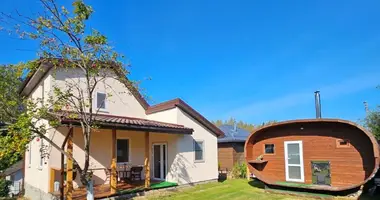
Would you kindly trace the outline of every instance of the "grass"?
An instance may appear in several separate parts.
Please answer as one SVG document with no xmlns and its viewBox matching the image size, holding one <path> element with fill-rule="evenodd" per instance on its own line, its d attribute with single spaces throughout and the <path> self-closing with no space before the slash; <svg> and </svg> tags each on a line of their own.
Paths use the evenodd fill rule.
<svg viewBox="0 0 380 200">
<path fill-rule="evenodd" d="M 214 200 L 219 199 L 244 200 L 248 199 L 261 200 L 303 200 L 312 199 L 309 197 L 300 197 L 292 195 L 286 194 L 278 194 L 267 192 L 263 189 L 261 184 L 250 182 L 246 180 L 240 179 L 235 180 L 230 180 L 220 183 L 215 183 L 203 184 L 192 187 L 170 192 L 166 192 L 158 196 L 153 196 L 143 197 L 143 199 L 154 200 L 195 200 Z M 333 197 L 334 200 L 352 200 L 352 198 L 337 197 Z M 361 198 L 361 200 L 375 200 L 376 198 Z"/>
</svg>

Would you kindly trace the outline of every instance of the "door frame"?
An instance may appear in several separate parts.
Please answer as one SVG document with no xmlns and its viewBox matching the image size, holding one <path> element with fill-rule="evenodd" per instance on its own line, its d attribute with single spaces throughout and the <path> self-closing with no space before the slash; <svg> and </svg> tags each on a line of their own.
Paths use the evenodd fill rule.
<svg viewBox="0 0 380 200">
<path fill-rule="evenodd" d="M 165 157 L 166 159 L 164 163 L 166 165 L 165 170 L 164 172 L 163 171 L 162 167 L 160 173 L 164 173 L 165 174 L 160 174 L 162 175 L 166 174 L 167 176 L 168 168 L 168 143 L 164 142 L 158 142 L 156 143 L 152 143 L 152 164 L 151 168 L 154 170 L 151 170 L 151 175 L 152 179 L 157 180 L 166 180 L 166 176 L 164 179 L 160 178 L 156 178 L 154 175 L 155 168 L 154 159 L 154 147 L 155 145 L 159 145 L 160 146 L 161 156 L 160 160 L 161 159 L 163 158 L 163 154 L 161 153 L 165 153 Z M 165 152 L 162 152 L 162 145 L 166 145 Z"/>
<path fill-rule="evenodd" d="M 284 143 L 285 161 L 285 169 L 286 181 L 297 182 L 304 182 L 304 167 L 303 150 L 303 142 L 301 141 L 285 141 Z M 288 161 L 288 144 L 298 144 L 299 146 L 300 164 L 289 164 Z M 301 179 L 293 179 L 289 178 L 289 172 L 288 167 L 290 166 L 299 166 L 301 171 Z"/>
</svg>

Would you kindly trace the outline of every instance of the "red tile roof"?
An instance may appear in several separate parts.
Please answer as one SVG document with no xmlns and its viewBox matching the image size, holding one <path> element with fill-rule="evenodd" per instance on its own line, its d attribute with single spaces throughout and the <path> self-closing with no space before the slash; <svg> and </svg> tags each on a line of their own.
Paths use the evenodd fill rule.
<svg viewBox="0 0 380 200">
<path fill-rule="evenodd" d="M 182 125 L 175 124 L 162 122 L 151 120 L 146 119 L 129 117 L 109 115 L 98 114 L 94 115 L 94 119 L 100 127 L 120 129 L 145 131 L 156 132 L 192 134 L 193 130 Z M 66 124 L 74 124 L 79 122 L 77 118 L 68 118 L 66 114 L 61 113 L 61 123 Z"/>
</svg>

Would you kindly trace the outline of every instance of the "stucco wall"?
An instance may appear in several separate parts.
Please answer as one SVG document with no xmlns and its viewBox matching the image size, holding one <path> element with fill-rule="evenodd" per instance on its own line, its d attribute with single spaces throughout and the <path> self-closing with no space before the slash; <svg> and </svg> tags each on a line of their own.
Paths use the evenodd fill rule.
<svg viewBox="0 0 380 200">
<path fill-rule="evenodd" d="M 25 178 L 25 196 L 28 197 L 35 198 L 36 192 L 32 193 L 26 189 L 29 188 L 38 188 L 38 193 L 42 194 L 43 193 L 47 193 L 48 189 L 48 180 L 49 176 L 48 169 L 48 158 L 46 157 L 44 158 L 42 166 L 40 166 L 40 162 L 41 154 L 40 152 L 42 139 L 36 138 L 30 142 L 25 155 L 26 156 L 25 161 L 25 175 L 24 180 Z M 35 100 L 40 99 L 44 97 L 45 100 L 51 89 L 51 74 L 47 73 L 40 83 L 40 84 L 35 87 L 28 99 Z M 47 124 L 47 121 L 43 120 L 40 120 L 37 125 Z M 45 141 L 43 150 L 47 150 L 49 147 L 48 143 Z M 46 134 L 49 136 L 49 133 Z"/>
<path fill-rule="evenodd" d="M 145 118 L 145 110 L 125 86 L 115 78 L 113 74 L 109 73 L 106 78 L 98 83 L 93 95 L 94 100 L 93 109 L 96 110 L 96 96 L 97 92 L 107 93 L 106 106 L 106 110 L 98 112 L 101 114 L 105 114 L 121 116 L 127 116 L 134 117 Z M 80 69 L 70 69 L 69 71 L 62 69 L 57 69 L 53 76 L 53 86 L 56 86 L 60 88 L 67 88 L 68 84 L 70 84 L 74 82 L 78 84 L 79 83 L 85 86 L 85 79 L 83 73 Z M 74 88 L 73 92 L 77 91 Z"/>
<path fill-rule="evenodd" d="M 158 112 L 151 114 L 147 115 L 147 119 L 159 121 L 163 122 L 172 123 L 176 124 L 178 121 L 178 109 L 176 106 L 175 108 L 169 109 L 164 111 Z"/>
<path fill-rule="evenodd" d="M 182 110 L 176 107 L 174 108 L 148 115 L 147 118 L 149 119 L 172 123 L 180 124 L 194 129 L 193 135 L 178 135 L 176 145 L 176 154 L 172 164 L 168 173 L 168 181 L 176 182 L 179 184 L 188 184 L 194 182 L 198 182 L 210 180 L 218 178 L 218 166 L 217 162 L 218 157 L 217 150 L 217 137 L 210 131 Z M 195 162 L 194 145 L 194 140 L 204 141 L 204 162 Z"/>
<path fill-rule="evenodd" d="M 180 109 L 178 109 L 178 123 L 194 129 L 193 135 L 185 135 L 181 137 L 178 141 L 177 145 L 178 149 L 178 154 L 176 158 L 176 162 L 181 166 L 179 173 L 180 175 L 177 182 L 180 184 L 186 184 L 194 182 L 198 182 L 210 180 L 218 178 L 218 168 L 217 137 L 210 131 L 186 113 Z M 195 162 L 194 145 L 194 140 L 204 141 L 204 162 Z"/>
</svg>

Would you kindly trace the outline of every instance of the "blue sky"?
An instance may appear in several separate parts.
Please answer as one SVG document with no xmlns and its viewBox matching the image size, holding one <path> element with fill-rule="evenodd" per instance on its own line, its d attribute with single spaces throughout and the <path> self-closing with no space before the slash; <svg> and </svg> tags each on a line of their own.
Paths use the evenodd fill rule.
<svg viewBox="0 0 380 200">
<path fill-rule="evenodd" d="M 114 46 L 129 58 L 132 64 L 131 79 L 142 80 L 150 76 L 152 80 L 144 81 L 142 85 L 153 104 L 179 97 L 183 99 L 209 119 L 225 119 L 232 117 L 249 122 L 256 123 L 271 120 L 280 120 L 315 117 L 313 92 L 321 89 L 322 117 L 349 119 L 355 121 L 364 117 L 363 101 L 367 101 L 373 107 L 380 103 L 380 89 L 375 89 L 380 82 L 380 11 L 380 1 L 302 1 L 203 1 L 199 0 L 185 1 L 134 1 L 114 0 L 102 1 L 88 0 L 95 12 L 89 25 L 107 35 Z M 4 34 L 0 34 L 0 63 L 13 63 L 35 58 L 34 45 L 30 43 L 13 39 Z M 0 11 L 9 12 L 16 8 L 23 12 L 30 13 L 39 9 L 37 1 L 3 0 Z"/>
</svg>

